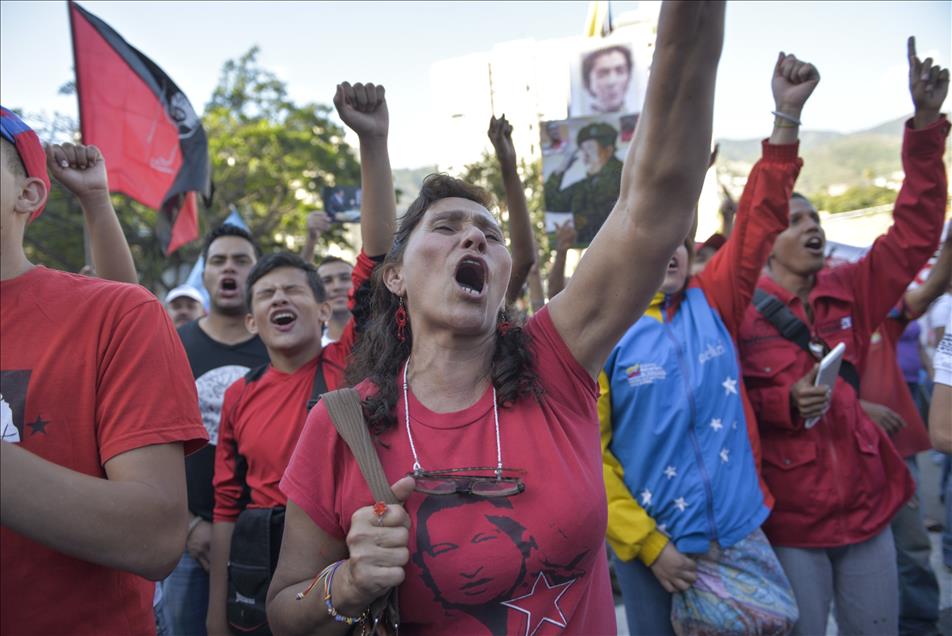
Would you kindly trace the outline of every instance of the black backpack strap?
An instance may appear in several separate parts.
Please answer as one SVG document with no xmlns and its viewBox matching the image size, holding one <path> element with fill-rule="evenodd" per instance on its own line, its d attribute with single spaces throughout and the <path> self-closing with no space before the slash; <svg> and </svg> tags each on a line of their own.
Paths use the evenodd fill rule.
<svg viewBox="0 0 952 636">
<path fill-rule="evenodd" d="M 806 351 L 810 352 L 810 333 L 806 325 L 794 315 L 792 311 L 781 301 L 776 297 L 757 287 L 754 293 L 753 302 L 755 307 L 781 334 L 785 338 L 793 342 Z"/>
<path fill-rule="evenodd" d="M 316 368 L 311 395 L 306 405 L 308 413 L 317 403 L 323 394 L 328 392 L 323 371 L 323 360 L 322 353 Z"/>
<path fill-rule="evenodd" d="M 812 355 L 813 353 L 810 347 L 811 336 L 808 327 L 778 298 L 758 287 L 754 292 L 753 303 L 758 312 L 779 331 L 781 335 Z M 839 375 L 852 386 L 858 395 L 860 390 L 860 376 L 855 366 L 850 362 L 844 359 L 841 363 Z"/>
</svg>

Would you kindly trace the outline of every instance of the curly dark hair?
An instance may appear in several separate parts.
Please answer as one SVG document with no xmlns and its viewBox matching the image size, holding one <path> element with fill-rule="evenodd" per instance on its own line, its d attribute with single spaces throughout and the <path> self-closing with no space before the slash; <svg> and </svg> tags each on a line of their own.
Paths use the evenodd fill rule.
<svg viewBox="0 0 952 636">
<path fill-rule="evenodd" d="M 483 189 L 444 174 L 431 174 L 424 179 L 419 196 L 413 201 L 400 221 L 391 249 L 373 275 L 370 305 L 370 319 L 355 348 L 347 372 L 347 382 L 352 385 L 368 378 L 378 389 L 363 401 L 364 414 L 373 433 L 379 433 L 396 424 L 395 408 L 402 390 L 396 379 L 403 363 L 409 358 L 412 348 L 412 325 L 407 324 L 405 340 L 398 339 L 394 315 L 402 300 L 387 288 L 383 281 L 383 275 L 389 268 L 402 262 L 409 237 L 431 205 L 441 199 L 453 197 L 465 198 L 488 208 L 492 205 L 492 197 Z M 530 338 L 521 325 L 510 322 L 508 307 L 499 311 L 495 346 L 491 366 L 491 380 L 496 390 L 500 407 L 509 407 L 522 397 L 540 397 L 542 390 L 535 370 Z"/>
</svg>

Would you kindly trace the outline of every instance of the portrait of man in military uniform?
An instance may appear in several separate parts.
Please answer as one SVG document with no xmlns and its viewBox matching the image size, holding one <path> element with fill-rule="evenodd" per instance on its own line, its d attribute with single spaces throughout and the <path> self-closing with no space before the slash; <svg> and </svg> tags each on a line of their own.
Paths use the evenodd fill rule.
<svg viewBox="0 0 952 636">
<path fill-rule="evenodd" d="M 546 176 L 544 190 L 546 212 L 572 212 L 574 226 L 577 232 L 579 245 L 584 246 L 591 242 L 600 227 L 610 213 L 618 197 L 622 170 L 622 161 L 617 157 L 619 133 L 617 128 L 606 122 L 592 122 L 582 127 L 578 132 L 574 149 L 567 153 L 562 164 Z M 584 177 L 567 185 L 563 185 L 564 177 L 579 159 L 584 169 Z"/>
</svg>

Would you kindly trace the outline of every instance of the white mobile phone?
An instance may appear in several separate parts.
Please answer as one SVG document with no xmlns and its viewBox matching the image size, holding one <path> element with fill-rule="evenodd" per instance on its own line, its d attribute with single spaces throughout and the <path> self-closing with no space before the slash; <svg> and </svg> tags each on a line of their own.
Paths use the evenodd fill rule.
<svg viewBox="0 0 952 636">
<path fill-rule="evenodd" d="M 829 387 L 832 391 L 839 373 L 845 349 L 845 343 L 839 343 L 821 360 L 818 372 L 815 381 L 814 386 L 824 386 Z M 808 419 L 805 423 L 805 428 L 812 428 L 820 418 L 818 417 Z"/>
</svg>

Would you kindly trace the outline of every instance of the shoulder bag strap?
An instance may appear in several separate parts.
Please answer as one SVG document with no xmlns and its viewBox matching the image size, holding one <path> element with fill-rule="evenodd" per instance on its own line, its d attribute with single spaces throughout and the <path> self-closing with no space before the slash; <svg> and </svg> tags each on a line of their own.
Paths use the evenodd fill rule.
<svg viewBox="0 0 952 636">
<path fill-rule="evenodd" d="M 352 388 L 345 388 L 323 394 L 322 398 L 338 432 L 348 445 L 356 459 L 362 473 L 370 488 L 375 500 L 391 504 L 399 503 L 391 490 L 365 421 L 358 392 Z M 398 588 L 394 587 L 373 602 L 370 607 L 371 623 L 374 634 L 396 635 L 399 631 L 400 616 L 398 596 Z"/>
<path fill-rule="evenodd" d="M 308 413 L 314 407 L 321 398 L 322 394 L 326 393 L 328 389 L 326 383 L 323 371 L 323 351 L 321 352 L 315 372 L 311 395 L 306 406 Z"/>
<path fill-rule="evenodd" d="M 393 494 L 381 464 L 365 421 L 358 392 L 352 387 L 325 393 L 322 398 L 338 432 L 348 445 L 356 459 L 361 471 L 369 486 L 375 499 L 390 504 L 400 503 Z"/>
<path fill-rule="evenodd" d="M 810 347 L 811 336 L 807 327 L 780 299 L 758 287 L 754 292 L 753 303 L 755 307 L 781 334 L 785 338 L 793 342 L 806 351 L 812 354 Z M 839 375 L 854 388 L 858 395 L 860 390 L 860 376 L 855 366 L 850 362 L 844 359 L 841 364 Z"/>
</svg>

